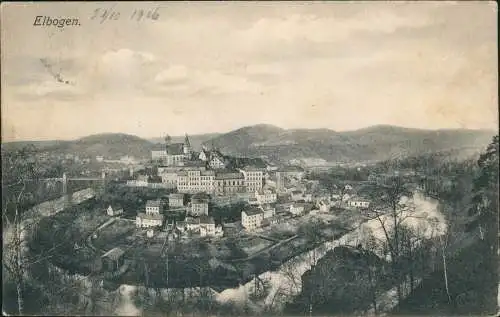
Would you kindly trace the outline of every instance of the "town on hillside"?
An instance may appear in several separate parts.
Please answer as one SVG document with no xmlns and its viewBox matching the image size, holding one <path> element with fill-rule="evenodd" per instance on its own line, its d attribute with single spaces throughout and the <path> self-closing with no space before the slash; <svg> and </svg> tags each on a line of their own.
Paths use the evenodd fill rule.
<svg viewBox="0 0 500 317">
<path fill-rule="evenodd" d="M 64 155 L 47 157 L 43 151 L 30 153 L 31 159 L 42 167 L 39 172 L 41 176 L 26 183 L 29 195 L 18 205 L 27 210 L 22 225 L 33 230 L 21 244 L 23 252 L 50 253 L 49 264 L 58 270 L 94 276 L 106 292 L 114 292 L 123 285 L 143 286 L 148 289 L 182 290 L 183 297 L 200 298 L 209 293 L 212 299 L 244 286 L 247 303 L 263 305 L 275 286 L 285 283 L 290 293 L 272 309 L 298 314 L 312 306 L 318 312 L 338 311 L 319 298 L 312 298 L 313 293 L 331 297 L 342 295 L 338 305 L 350 312 L 367 305 L 377 309 L 393 310 L 400 309 L 397 303 L 418 293 L 423 278 L 441 268 L 439 262 L 443 255 L 434 252 L 446 230 L 445 214 L 449 216 L 461 186 L 460 177 L 471 177 L 474 161 L 450 163 L 439 158 L 424 156 L 368 164 L 330 166 L 326 169 L 288 163 L 268 162 L 265 158 L 228 155 L 216 147 L 203 146 L 196 152 L 187 133 L 181 142 L 173 143 L 169 137 L 150 150 L 150 158 L 137 159 L 131 156 L 119 160 L 97 156 L 93 158 Z M 475 243 L 484 236 L 483 223 L 479 226 L 468 216 L 463 215 L 450 223 L 456 226 L 465 226 L 461 234 L 447 248 L 446 255 L 454 266 L 462 264 L 457 252 L 473 252 Z M 393 220 L 396 224 L 402 249 L 401 261 L 407 263 L 404 269 L 394 270 L 392 260 Z M 361 280 L 340 290 L 333 281 L 343 281 L 353 274 L 361 274 Z M 396 301 L 393 289 L 399 284 L 401 299 Z M 359 291 L 359 284 L 374 283 L 367 290 Z M 356 301 L 348 301 L 350 292 L 359 292 Z M 279 280 L 273 280 L 272 272 L 277 272 Z M 414 244 L 416 238 L 428 244 Z"/>
<path fill-rule="evenodd" d="M 193 151 L 187 133 L 183 143 L 171 143 L 167 136 L 164 144 L 151 151 L 152 165 L 146 170 L 131 172 L 134 178 L 126 181 L 126 186 L 135 187 L 164 188 L 174 191 L 166 197 L 160 197 L 146 202 L 143 210 L 137 213 L 136 222 L 137 228 L 146 228 L 150 237 L 159 231 L 165 231 L 177 237 L 195 234 L 203 237 L 208 236 L 216 238 L 224 236 L 224 228 L 234 231 L 234 227 L 251 232 L 261 230 L 274 224 L 284 224 L 288 221 L 308 214 L 329 213 L 331 208 L 345 208 L 361 210 L 368 210 L 370 203 L 369 199 L 356 193 L 352 185 L 348 184 L 329 193 L 320 194 L 318 190 L 318 182 L 306 179 L 304 167 L 296 166 L 271 166 L 261 159 L 248 163 L 249 159 L 229 157 L 216 148 L 203 147 L 199 152 Z M 239 203 L 244 203 L 241 213 L 241 220 L 236 223 L 216 223 L 209 208 L 214 204 Z M 185 214 L 184 220 L 168 222 L 167 214 Z"/>
</svg>

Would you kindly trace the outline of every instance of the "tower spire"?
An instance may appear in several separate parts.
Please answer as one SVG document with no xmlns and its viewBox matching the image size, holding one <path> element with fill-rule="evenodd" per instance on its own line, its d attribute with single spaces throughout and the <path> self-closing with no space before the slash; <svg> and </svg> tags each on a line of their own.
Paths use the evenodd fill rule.
<svg viewBox="0 0 500 317">
<path fill-rule="evenodd" d="M 164 138 L 166 145 L 169 145 L 171 141 L 171 139 L 170 135 L 166 134 L 165 138 Z"/>
<path fill-rule="evenodd" d="M 187 132 L 185 135 L 185 138 L 183 146 L 183 151 L 186 159 L 191 159 L 192 151 L 188 135 L 187 136 Z"/>
</svg>

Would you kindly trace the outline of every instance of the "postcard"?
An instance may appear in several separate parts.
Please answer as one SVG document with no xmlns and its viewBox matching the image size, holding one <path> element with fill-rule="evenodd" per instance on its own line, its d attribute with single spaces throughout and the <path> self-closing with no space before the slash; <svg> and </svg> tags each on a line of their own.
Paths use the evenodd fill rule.
<svg viewBox="0 0 500 317">
<path fill-rule="evenodd" d="M 498 59 L 497 2 L 448 1 L 404 2 L 320 1 L 90 2 L 5 2 L 1 4 L 1 121 L 3 260 L 3 315 L 256 316 L 495 315 L 499 312 L 498 237 Z"/>
</svg>

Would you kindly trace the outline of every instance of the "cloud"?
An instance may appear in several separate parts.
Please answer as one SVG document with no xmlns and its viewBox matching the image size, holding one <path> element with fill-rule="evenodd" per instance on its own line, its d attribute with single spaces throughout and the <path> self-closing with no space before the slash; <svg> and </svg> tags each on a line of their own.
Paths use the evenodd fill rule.
<svg viewBox="0 0 500 317">
<path fill-rule="evenodd" d="M 282 74 L 286 72 L 286 68 L 282 65 L 277 63 L 263 63 L 259 64 L 251 64 L 246 66 L 245 69 L 245 73 L 252 75 L 278 75 Z"/>
<path fill-rule="evenodd" d="M 53 94 L 70 93 L 68 94 L 75 93 L 79 93 L 79 90 L 72 85 L 58 82 L 54 80 L 50 80 L 52 81 L 47 81 L 37 84 L 29 86 L 28 90 L 33 91 L 35 95 L 40 97 L 49 95 Z"/>
<path fill-rule="evenodd" d="M 158 91 L 167 92 L 184 92 L 190 94 L 210 94 L 215 95 L 226 94 L 230 94 L 242 92 L 249 93 L 257 93 L 264 88 L 258 83 L 250 80 L 242 76 L 224 73 L 217 70 L 204 70 L 189 68 L 183 65 L 172 65 L 158 73 L 154 78 L 154 82 Z"/>
<path fill-rule="evenodd" d="M 302 42 L 307 41 L 314 43 L 329 43 L 347 39 L 355 33 L 360 31 L 374 33 L 380 33 L 389 34 L 403 27 L 419 28 L 428 24 L 427 19 L 419 16 L 402 16 L 390 11 L 384 11 L 376 10 L 363 11 L 351 17 L 345 18 L 318 17 L 311 14 L 295 14 L 282 18 L 262 18 L 256 21 L 249 29 L 241 31 L 240 35 L 250 43 L 254 43 L 272 41 L 291 42 L 296 41 Z"/>
<path fill-rule="evenodd" d="M 9 95 L 24 101 L 38 101 L 42 98 L 47 100 L 62 101 L 66 101 L 79 99 L 85 95 L 85 90 L 76 85 L 61 83 L 52 78 L 44 81 L 32 83 L 22 86 L 20 85 L 11 87 Z"/>
<path fill-rule="evenodd" d="M 103 54 L 101 58 L 102 63 L 111 67 L 119 66 L 128 67 L 133 67 L 144 63 L 156 61 L 155 55 L 145 52 L 141 52 L 135 51 L 128 49 L 121 49 L 114 51 L 109 51 Z"/>
<path fill-rule="evenodd" d="M 188 72 L 186 67 L 182 65 L 174 65 L 162 71 L 155 76 L 154 80 L 159 83 L 165 83 L 183 81 L 187 79 L 188 77 Z"/>
<path fill-rule="evenodd" d="M 115 50 L 108 50 L 93 58 L 89 57 L 88 66 L 86 71 L 82 75 L 91 93 L 122 93 L 125 91 L 140 91 L 145 83 L 153 76 L 154 70 L 158 65 L 159 62 L 155 55 L 148 52 L 135 51 L 126 48 Z"/>
</svg>

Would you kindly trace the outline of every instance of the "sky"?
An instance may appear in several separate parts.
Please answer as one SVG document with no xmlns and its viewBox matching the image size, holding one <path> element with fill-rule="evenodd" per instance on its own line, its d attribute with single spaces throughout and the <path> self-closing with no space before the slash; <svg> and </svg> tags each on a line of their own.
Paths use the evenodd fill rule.
<svg viewBox="0 0 500 317">
<path fill-rule="evenodd" d="M 2 45 L 1 103 L 2 141 L 72 139 L 96 133 L 117 132 L 134 134 L 142 137 L 223 132 L 258 123 L 272 124 L 284 128 L 326 128 L 338 131 L 353 130 L 373 125 L 384 124 L 427 129 L 458 128 L 498 130 L 497 4 L 492 2 L 234 2 L 58 3 L 1 3 Z M 79 19 L 80 26 L 33 26 L 36 16 Z M 156 10 L 156 19 L 131 20 L 132 12 Z M 114 12 L 116 19 L 93 19 L 96 10 Z M 53 72 L 61 74 L 59 82 Z"/>
</svg>

